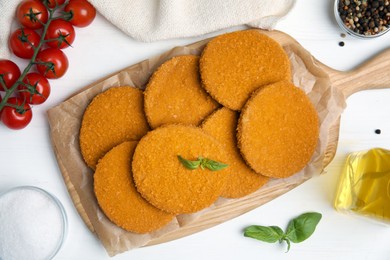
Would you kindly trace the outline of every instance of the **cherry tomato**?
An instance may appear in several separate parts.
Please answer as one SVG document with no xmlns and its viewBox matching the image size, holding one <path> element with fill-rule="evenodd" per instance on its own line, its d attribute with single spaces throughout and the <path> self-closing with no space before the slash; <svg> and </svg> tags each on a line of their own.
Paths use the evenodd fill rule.
<svg viewBox="0 0 390 260">
<path fill-rule="evenodd" d="M 72 25 L 79 27 L 85 27 L 89 25 L 94 19 L 96 15 L 96 10 L 88 1 L 84 0 L 70 0 L 68 4 L 66 5 L 64 9 L 66 12 L 70 12 L 72 14 L 72 18 L 69 20 Z"/>
<path fill-rule="evenodd" d="M 23 82 L 30 86 L 22 85 L 18 85 L 18 96 L 27 103 L 35 105 L 44 103 L 50 95 L 50 85 L 48 80 L 40 74 L 32 72 L 27 74 L 23 80 Z"/>
<path fill-rule="evenodd" d="M 49 47 L 55 48 L 59 48 L 61 49 L 69 47 L 74 41 L 75 37 L 75 32 L 74 28 L 71 23 L 62 19 L 55 19 L 57 20 L 52 21 L 48 27 L 48 28 L 47 32 L 45 36 L 45 40 L 51 40 L 46 43 Z"/>
<path fill-rule="evenodd" d="M 32 29 L 38 29 L 42 28 L 45 23 L 47 22 L 48 18 L 48 12 L 46 8 L 42 3 L 37 0 L 24 0 L 18 5 L 16 13 L 18 19 L 21 24 L 26 27 Z"/>
<path fill-rule="evenodd" d="M 12 97 L 7 100 L 7 103 L 22 106 L 18 109 L 10 106 L 6 106 L 2 109 L 1 118 L 3 122 L 8 128 L 16 130 L 21 129 L 25 127 L 31 122 L 32 116 L 32 111 L 30 106 L 26 102 L 23 106 L 23 101 L 17 98 L 13 97 Z"/>
<path fill-rule="evenodd" d="M 37 47 L 40 41 L 40 37 L 38 33 L 37 33 L 33 30 L 26 28 L 19 28 L 15 32 L 14 31 L 10 37 L 9 44 L 12 51 L 15 55 L 21 58 L 27 59 L 31 59 L 34 53 L 34 50 L 33 46 Z"/>
<path fill-rule="evenodd" d="M 5 90 L 3 87 L 3 83 L 8 88 L 9 88 L 17 81 L 21 74 L 20 70 L 17 65 L 13 62 L 12 61 L 3 59 L 4 60 L 0 60 L 0 91 Z"/>
<path fill-rule="evenodd" d="M 51 48 L 47 48 L 47 49 L 40 51 L 37 56 L 36 61 L 39 62 L 44 62 L 48 63 L 47 65 L 43 64 L 37 64 L 37 69 L 39 73 L 50 79 L 54 79 L 62 77 L 64 75 L 68 68 L 68 60 L 65 54 L 59 49 Z"/>
<path fill-rule="evenodd" d="M 64 0 L 42 0 L 42 2 L 46 1 L 46 3 L 49 8 L 53 8 L 57 6 L 58 4 L 58 6 L 63 4 L 66 1 Z"/>
</svg>

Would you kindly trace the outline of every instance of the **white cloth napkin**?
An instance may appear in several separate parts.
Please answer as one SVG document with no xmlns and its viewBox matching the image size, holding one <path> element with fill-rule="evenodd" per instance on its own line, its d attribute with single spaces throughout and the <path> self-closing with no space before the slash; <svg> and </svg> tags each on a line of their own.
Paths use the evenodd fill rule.
<svg viewBox="0 0 390 260">
<path fill-rule="evenodd" d="M 12 21 L 14 19 L 16 19 L 16 8 L 19 2 L 20 1 L 10 0 L 0 0 L 0 13 L 1 11 L 0 20 L 0 59 L 2 59 L 9 58 L 10 52 L 9 53 L 8 42 L 8 38 L 10 33 Z"/>
<path fill-rule="evenodd" d="M 268 29 L 272 29 L 280 18 L 286 15 L 293 6 L 296 0 L 108 0 L 88 0 L 95 6 L 99 13 L 125 33 L 138 40 L 148 42 L 173 38 L 197 36 L 218 30 L 238 25 L 248 24 L 253 27 Z M 0 58 L 5 58 L 9 57 L 9 51 L 7 45 L 8 38 L 10 33 L 11 23 L 15 17 L 15 11 L 20 0 L 0 0 L 0 9 L 2 14 L 0 17 Z"/>
</svg>

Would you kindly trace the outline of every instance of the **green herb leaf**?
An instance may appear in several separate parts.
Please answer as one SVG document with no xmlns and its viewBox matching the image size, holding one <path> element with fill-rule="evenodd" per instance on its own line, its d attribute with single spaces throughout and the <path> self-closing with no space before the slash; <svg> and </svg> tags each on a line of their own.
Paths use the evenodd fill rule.
<svg viewBox="0 0 390 260">
<path fill-rule="evenodd" d="M 199 155 L 198 160 L 193 161 L 185 159 L 179 155 L 177 156 L 180 162 L 188 169 L 193 170 L 198 168 L 199 167 L 203 170 L 206 168 L 212 171 L 216 171 L 221 170 L 227 167 L 228 167 L 228 165 L 223 163 L 208 159 L 209 158 L 204 158 L 200 156 Z"/>
<path fill-rule="evenodd" d="M 311 236 L 322 217 L 320 213 L 313 212 L 309 212 L 301 215 L 291 220 L 285 233 L 280 227 L 274 226 L 259 226 L 253 225 L 245 228 L 244 232 L 244 236 L 256 239 L 262 241 L 270 243 L 274 243 L 278 241 L 281 243 L 284 241 L 287 243 L 287 252 L 290 250 L 291 242 L 296 243 L 302 242 Z"/>
<path fill-rule="evenodd" d="M 228 164 L 226 164 L 212 160 L 208 159 L 203 159 L 205 160 L 204 165 L 207 168 L 212 171 L 216 171 L 224 169 L 228 167 Z"/>
<path fill-rule="evenodd" d="M 200 166 L 201 162 L 201 160 L 199 159 L 195 161 L 188 160 L 184 158 L 179 155 L 177 156 L 179 160 L 183 165 L 184 166 L 188 169 L 192 170 L 196 169 Z"/>
<path fill-rule="evenodd" d="M 261 226 L 253 225 L 246 228 L 245 228 L 244 232 L 244 236 L 247 237 L 253 238 L 258 240 L 270 243 L 274 243 L 281 240 L 283 237 L 284 233 L 282 229 L 276 226 Z"/>
<path fill-rule="evenodd" d="M 308 212 L 310 213 L 305 213 L 291 220 L 288 225 L 286 233 L 286 238 L 288 238 L 291 242 L 296 243 L 302 242 L 311 236 L 315 230 L 316 227 L 320 220 L 321 220 L 322 216 L 320 213 L 312 212 Z"/>
</svg>

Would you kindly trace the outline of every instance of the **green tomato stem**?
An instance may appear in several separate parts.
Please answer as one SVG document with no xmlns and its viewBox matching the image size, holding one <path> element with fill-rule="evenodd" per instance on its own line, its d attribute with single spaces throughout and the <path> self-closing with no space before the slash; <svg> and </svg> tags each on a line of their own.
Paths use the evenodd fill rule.
<svg viewBox="0 0 390 260">
<path fill-rule="evenodd" d="M 7 103 L 7 102 L 10 97 L 15 91 L 18 86 L 18 85 L 22 84 L 24 78 L 30 70 L 31 69 L 33 65 L 40 63 L 41 62 L 35 62 L 37 56 L 39 51 L 42 47 L 45 42 L 44 38 L 47 33 L 48 28 L 51 22 L 58 17 L 54 17 L 54 14 L 57 9 L 63 6 L 62 4 L 61 6 L 57 6 L 53 9 L 47 8 L 49 13 L 48 21 L 44 25 L 40 41 L 38 45 L 34 48 L 34 52 L 32 57 L 29 62 L 29 63 L 23 71 L 21 75 L 15 83 L 9 88 L 4 88 L 5 90 L 5 94 L 2 101 L 0 103 L 0 111 L 5 107 L 3 106 L 8 106 L 15 107 L 10 105 L 12 104 Z M 19 108 L 22 106 L 18 106 Z"/>
<path fill-rule="evenodd" d="M 6 85 L 2 75 L 0 77 L 0 81 L 1 87 L 5 90 L 7 90 L 8 89 Z"/>
</svg>

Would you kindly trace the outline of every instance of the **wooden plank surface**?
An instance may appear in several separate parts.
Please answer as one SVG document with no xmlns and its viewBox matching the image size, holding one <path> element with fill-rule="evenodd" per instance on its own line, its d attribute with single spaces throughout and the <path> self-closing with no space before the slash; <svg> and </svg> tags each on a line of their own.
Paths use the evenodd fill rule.
<svg viewBox="0 0 390 260">
<path fill-rule="evenodd" d="M 152 240 L 149 245 L 162 243 L 195 233 L 216 225 L 243 214 L 273 199 L 303 183 L 307 179 L 303 179 L 302 181 L 281 186 L 276 189 L 270 194 L 264 194 L 261 190 L 242 199 L 235 200 L 234 202 L 216 208 L 204 214 L 196 221 L 164 236 L 157 239 Z M 388 76 L 382 77 L 377 76 L 382 75 L 384 70 L 389 66 L 389 59 L 390 51 L 388 50 L 369 61 L 362 66 L 354 70 L 347 72 L 340 72 L 332 69 L 322 64 L 312 56 L 309 60 L 320 66 L 330 77 L 333 87 L 341 89 L 346 97 L 355 92 L 364 89 L 384 87 L 389 87 L 389 83 Z M 68 178 L 66 168 L 61 166 L 61 159 L 57 156 L 68 190 L 79 213 L 89 228 L 93 231 L 93 227 L 82 205 L 78 196 Z M 282 45 L 289 45 L 294 46 L 296 52 L 303 56 L 310 55 L 300 44 L 287 34 L 278 31 L 264 32 L 276 40 Z M 334 126 L 330 129 L 329 136 L 329 142 L 325 154 L 325 158 L 323 162 L 324 167 L 329 164 L 335 154 L 337 148 L 339 125 L 339 119 Z M 188 45 L 187 47 L 202 46 L 208 42 L 208 39 Z M 92 84 L 84 89 L 87 89 L 117 73 L 115 73 Z M 138 66 L 138 63 L 129 67 L 132 68 Z M 366 77 L 367 73 L 371 77 Z"/>
</svg>

